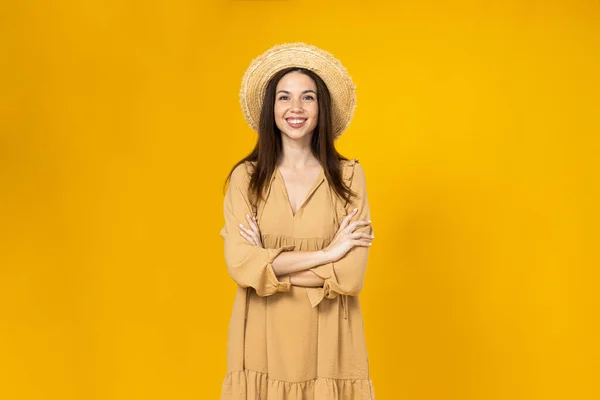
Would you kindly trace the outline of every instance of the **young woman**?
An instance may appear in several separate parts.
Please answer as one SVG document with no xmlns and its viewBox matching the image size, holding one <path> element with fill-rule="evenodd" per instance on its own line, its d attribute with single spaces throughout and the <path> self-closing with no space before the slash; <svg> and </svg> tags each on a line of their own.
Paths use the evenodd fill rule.
<svg viewBox="0 0 600 400">
<path fill-rule="evenodd" d="M 371 400 L 375 398 L 369 367 L 358 295 L 363 286 L 369 249 L 373 239 L 364 169 L 356 159 L 347 159 L 335 150 L 334 141 L 349 125 L 356 105 L 355 86 L 343 65 L 329 53 L 304 43 L 290 43 L 273 47 L 253 61 L 243 77 L 240 100 L 246 120 L 258 134 L 258 141 L 253 151 L 233 167 L 224 203 L 225 224 L 220 234 L 224 238 L 225 258 L 229 274 L 238 285 L 229 327 L 228 346 L 228 370 L 222 385 L 221 400 L 236 399 Z"/>
</svg>

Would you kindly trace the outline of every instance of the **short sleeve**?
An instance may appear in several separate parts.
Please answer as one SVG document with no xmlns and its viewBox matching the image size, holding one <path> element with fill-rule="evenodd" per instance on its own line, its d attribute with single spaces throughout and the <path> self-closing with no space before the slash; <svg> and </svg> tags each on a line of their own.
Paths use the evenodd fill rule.
<svg viewBox="0 0 600 400">
<path fill-rule="evenodd" d="M 225 197 L 223 206 L 225 223 L 220 233 L 224 241 L 224 249 L 225 259 L 229 275 L 240 286 L 244 288 L 250 287 L 254 288 L 259 296 L 267 296 L 279 292 L 286 292 L 290 290 L 289 275 L 284 275 L 279 280 L 273 269 L 272 262 L 281 252 L 295 250 L 296 245 L 288 245 L 277 248 L 266 249 L 248 242 L 245 238 L 240 235 L 240 224 L 247 226 L 246 214 L 253 216 L 253 208 L 248 198 L 249 170 L 246 163 L 238 165 L 234 170 Z"/>
<path fill-rule="evenodd" d="M 360 246 L 355 246 L 337 261 L 324 264 L 311 268 L 313 272 L 324 280 L 324 286 L 308 294 L 313 307 L 319 304 L 324 298 L 329 299 L 335 298 L 339 295 L 346 295 L 355 296 L 359 294 L 363 287 L 370 247 Z M 350 179 L 350 187 L 358 195 L 344 206 L 345 215 L 349 214 L 355 207 L 358 211 L 351 221 L 362 220 L 370 220 L 370 209 L 367 195 L 365 174 L 361 165 L 354 160 L 345 167 L 349 170 L 345 171 Z M 353 231 L 372 234 L 372 225 L 358 227 Z"/>
</svg>

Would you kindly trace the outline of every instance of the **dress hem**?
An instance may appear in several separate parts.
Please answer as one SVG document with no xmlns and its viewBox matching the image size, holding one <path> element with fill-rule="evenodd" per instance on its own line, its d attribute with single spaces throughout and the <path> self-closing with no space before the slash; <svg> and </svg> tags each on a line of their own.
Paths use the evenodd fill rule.
<svg viewBox="0 0 600 400">
<path fill-rule="evenodd" d="M 304 381 L 295 382 L 278 380 L 269 378 L 268 373 L 260 372 L 246 369 L 242 371 L 234 371 L 227 373 L 223 381 L 222 387 L 221 400 L 264 399 L 291 400 L 301 399 L 320 400 L 375 400 L 375 395 L 372 380 L 356 378 L 345 379 L 320 377 Z"/>
</svg>

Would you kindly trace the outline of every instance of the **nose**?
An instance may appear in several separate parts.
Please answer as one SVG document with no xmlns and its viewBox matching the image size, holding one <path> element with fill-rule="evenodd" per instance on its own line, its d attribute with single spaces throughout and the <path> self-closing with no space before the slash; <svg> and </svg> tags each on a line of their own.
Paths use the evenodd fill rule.
<svg viewBox="0 0 600 400">
<path fill-rule="evenodd" d="M 301 104 L 302 104 L 300 99 L 292 99 L 291 110 L 294 111 L 300 111 L 301 113 L 302 109 Z"/>
</svg>

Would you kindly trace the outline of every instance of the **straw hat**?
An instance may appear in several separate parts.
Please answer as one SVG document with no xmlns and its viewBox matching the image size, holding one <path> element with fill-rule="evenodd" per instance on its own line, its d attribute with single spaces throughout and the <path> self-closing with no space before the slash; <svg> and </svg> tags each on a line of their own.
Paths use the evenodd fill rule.
<svg viewBox="0 0 600 400">
<path fill-rule="evenodd" d="M 332 122 L 334 139 L 338 138 L 349 125 L 353 116 L 356 106 L 356 88 L 345 67 L 332 54 L 317 47 L 300 42 L 275 45 L 253 60 L 243 76 L 240 94 L 240 102 L 245 119 L 252 129 L 258 132 L 261 109 L 267 84 L 273 75 L 284 68 L 293 67 L 302 67 L 313 71 L 322 78 L 331 94 L 332 106 Z"/>
</svg>

